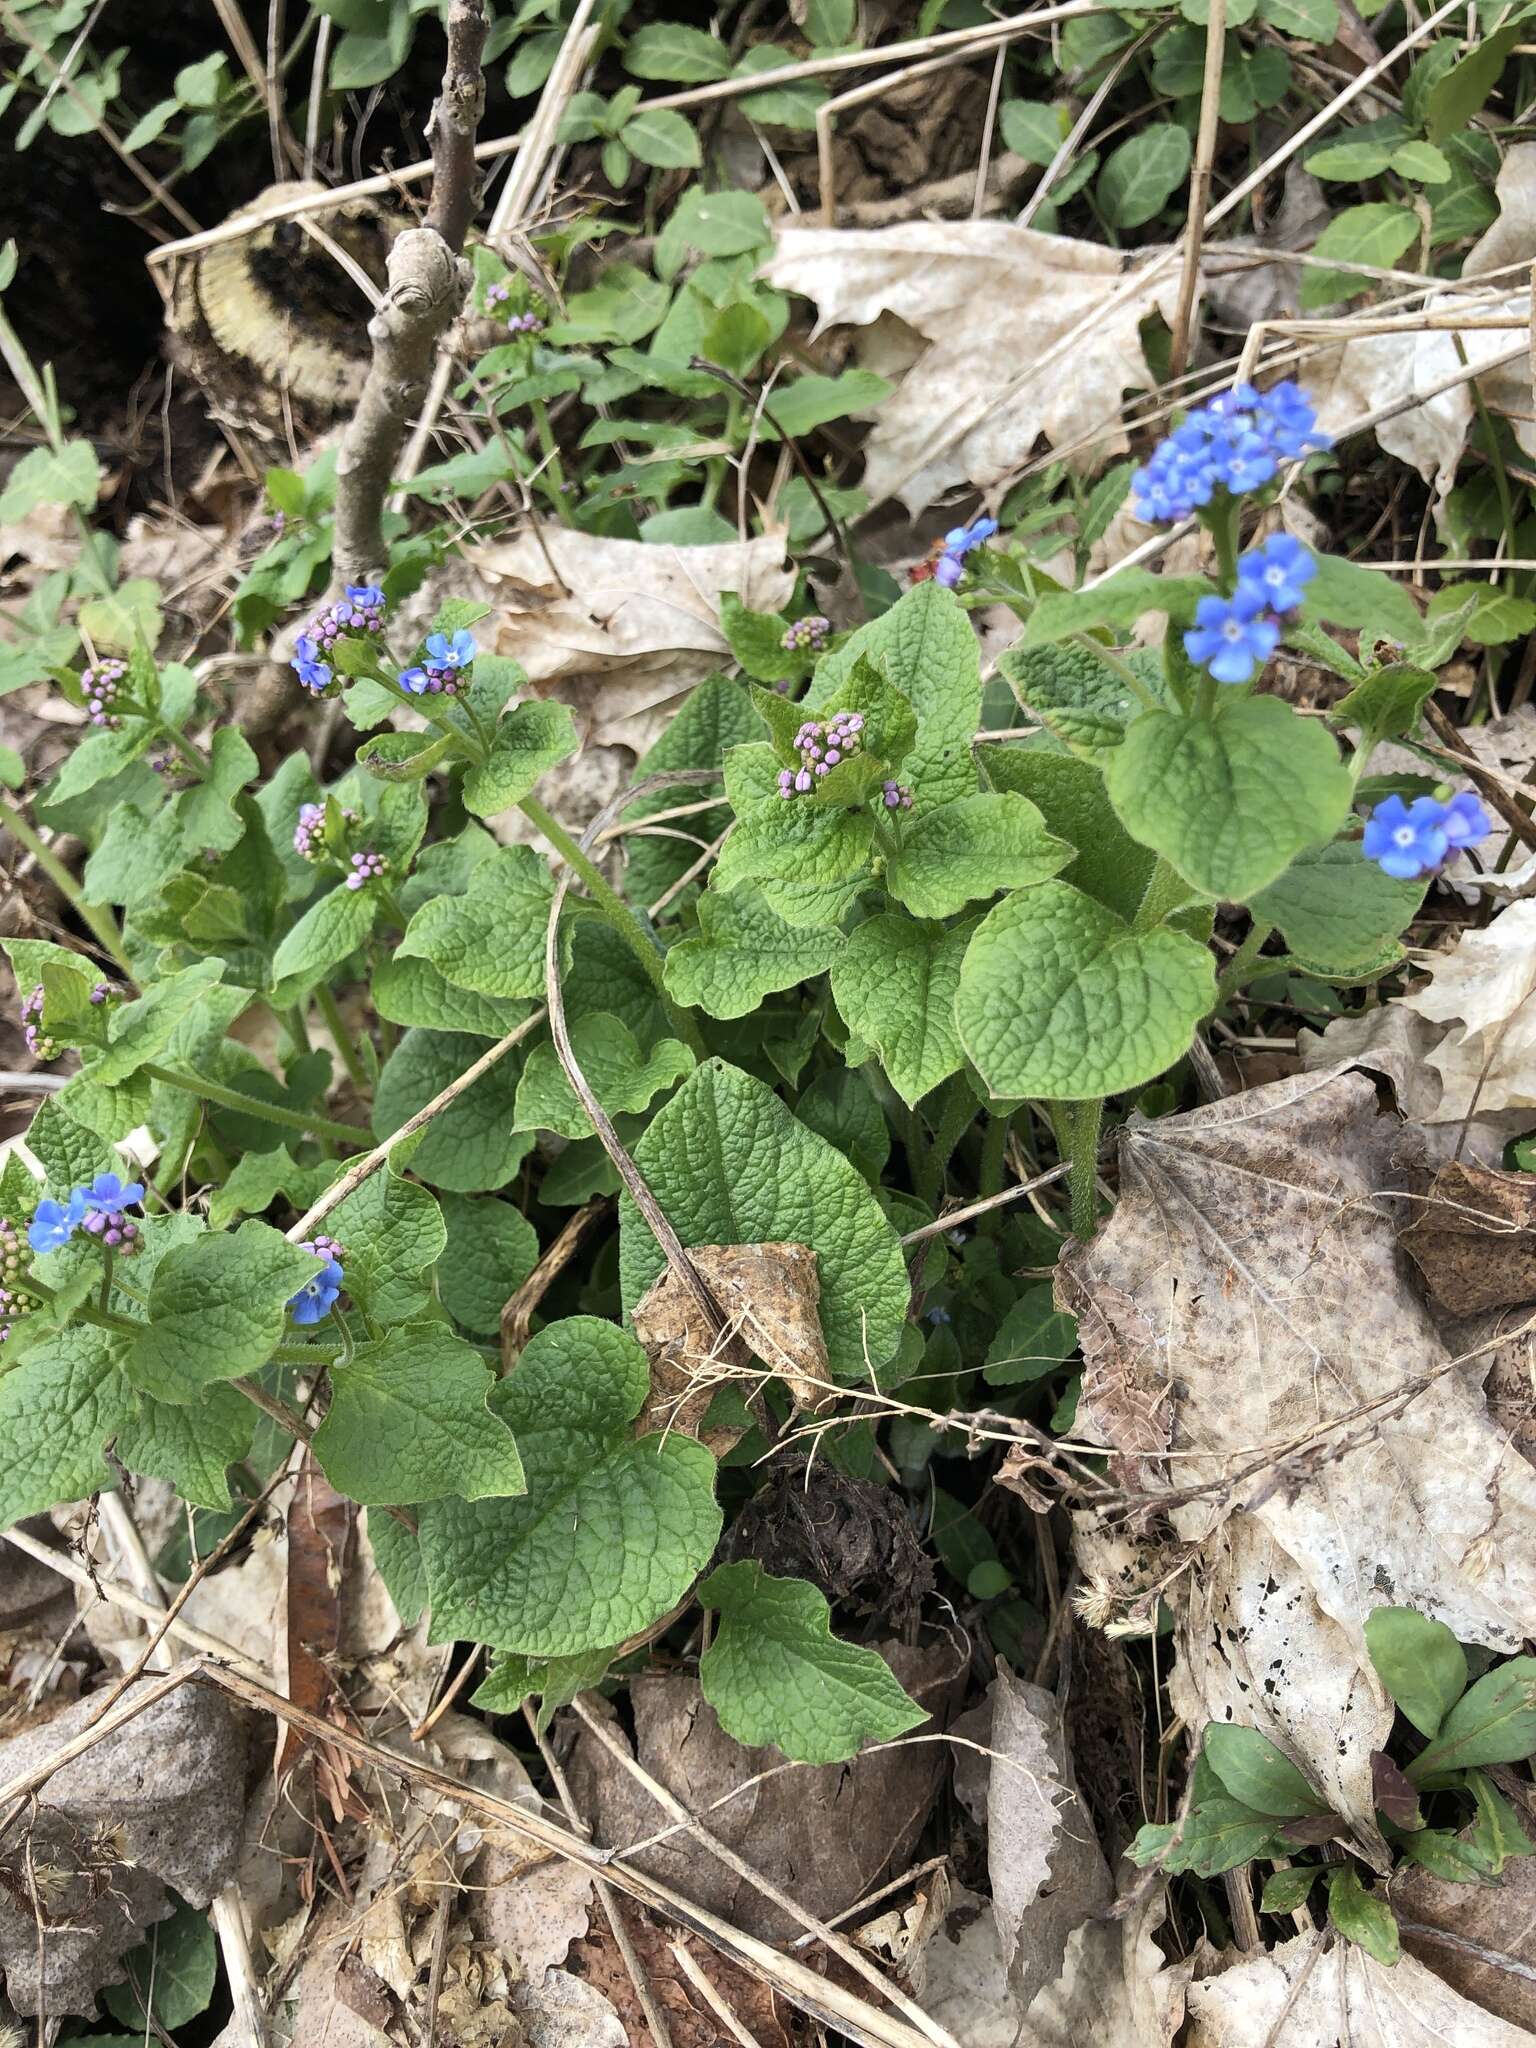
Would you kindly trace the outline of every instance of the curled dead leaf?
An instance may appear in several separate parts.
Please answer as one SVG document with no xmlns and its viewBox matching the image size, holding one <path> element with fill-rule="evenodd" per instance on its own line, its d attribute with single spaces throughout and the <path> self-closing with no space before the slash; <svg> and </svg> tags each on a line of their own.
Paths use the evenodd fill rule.
<svg viewBox="0 0 1536 2048">
<path fill-rule="evenodd" d="M 815 1251 L 801 1244 L 781 1243 L 694 1247 L 688 1255 L 727 1318 L 725 1331 L 717 1336 L 689 1290 L 668 1266 L 632 1311 L 634 1331 L 652 1362 L 652 1391 L 640 1423 L 643 1430 L 670 1428 L 700 1438 L 713 1453 L 723 1456 L 745 1432 L 739 1424 L 704 1425 L 714 1396 L 729 1383 L 749 1390 L 761 1384 L 762 1368 L 784 1379 L 798 1408 L 814 1408 L 831 1376 L 819 1318 L 820 1281 Z"/>
</svg>

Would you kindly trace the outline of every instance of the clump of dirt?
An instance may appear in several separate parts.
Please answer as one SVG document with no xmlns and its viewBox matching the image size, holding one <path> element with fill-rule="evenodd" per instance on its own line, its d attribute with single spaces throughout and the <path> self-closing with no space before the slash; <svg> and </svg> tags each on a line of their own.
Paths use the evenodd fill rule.
<svg viewBox="0 0 1536 2048">
<path fill-rule="evenodd" d="M 776 1461 L 768 1484 L 741 1512 L 731 1530 L 728 1546 L 731 1559 L 754 1558 L 773 1576 L 807 1578 L 817 1585 L 836 1609 L 881 1621 L 882 1627 L 911 1637 L 920 1616 L 923 1599 L 933 1589 L 934 1573 L 897 1494 L 794 1452 Z"/>
</svg>

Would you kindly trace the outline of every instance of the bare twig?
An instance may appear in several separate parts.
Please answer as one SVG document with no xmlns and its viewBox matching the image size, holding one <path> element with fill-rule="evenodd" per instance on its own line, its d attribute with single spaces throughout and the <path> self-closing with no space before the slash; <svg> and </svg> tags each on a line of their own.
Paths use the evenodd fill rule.
<svg viewBox="0 0 1536 2048">
<path fill-rule="evenodd" d="M 470 271 L 460 253 L 474 206 L 474 134 L 483 100 L 481 57 L 487 30 L 484 0 L 453 0 L 448 19 L 448 55 L 442 90 L 431 120 L 434 171 L 432 199 L 424 226 L 401 231 L 390 248 L 386 300 L 367 328 L 374 348 L 367 379 L 338 456 L 334 554 L 339 573 L 348 582 L 371 582 L 382 570 L 386 557 L 382 526 L 385 499 L 410 417 L 427 390 L 439 341 L 459 311 L 469 287 Z"/>
<path fill-rule="evenodd" d="M 1198 288 L 1205 217 L 1217 137 L 1223 70 L 1227 0 L 1209 0 L 1201 107 L 1190 192 L 1183 267 L 1172 335 L 1169 376 L 1173 379 L 1181 377 L 1189 360 L 1195 299 Z"/>
<path fill-rule="evenodd" d="M 500 1317 L 501 1373 L 510 1373 L 528 1339 L 532 1317 L 553 1281 L 573 1258 L 590 1229 L 608 1213 L 612 1199 L 608 1196 L 595 1196 L 574 1212 L 538 1261 L 529 1275 L 504 1304 Z"/>
</svg>

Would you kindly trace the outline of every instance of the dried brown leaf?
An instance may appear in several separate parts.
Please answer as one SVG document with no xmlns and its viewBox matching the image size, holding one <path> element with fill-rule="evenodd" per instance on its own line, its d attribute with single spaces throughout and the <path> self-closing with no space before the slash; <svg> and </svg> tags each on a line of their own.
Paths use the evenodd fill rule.
<svg viewBox="0 0 1536 2048">
<path fill-rule="evenodd" d="M 1399 1242 L 1419 1267 L 1434 1298 L 1455 1314 L 1471 1314 L 1489 1308 L 1536 1300 L 1536 1175 L 1501 1171 L 1454 1161 L 1437 1172 L 1424 1205 L 1399 1234 Z"/>
<path fill-rule="evenodd" d="M 1129 1125 L 1120 1137 L 1121 1202 L 1098 1238 L 1067 1254 L 1068 1285 L 1103 1309 L 1103 1327 L 1085 1331 L 1085 1355 L 1101 1391 L 1079 1407 L 1077 1428 L 1117 1448 L 1125 1407 L 1113 1397 L 1115 1374 L 1145 1372 L 1145 1325 L 1160 1331 L 1160 1364 L 1174 1413 L 1171 1453 L 1160 1487 L 1179 1537 L 1206 1550 L 1188 1577 L 1174 1703 L 1196 1724 L 1215 1713 L 1262 1726 L 1305 1768 L 1376 1855 L 1368 1756 L 1384 1744 L 1391 1715 L 1364 1655 L 1363 1621 L 1381 1603 L 1411 1605 L 1445 1620 L 1462 1638 L 1513 1652 L 1536 1625 L 1536 1476 L 1489 1418 L 1472 1366 L 1458 1372 L 1396 1249 L 1392 1194 L 1404 1184 L 1394 1156 L 1399 1129 L 1366 1073 L 1348 1067 L 1278 1082 L 1177 1117 Z"/>
<path fill-rule="evenodd" d="M 1491 1953 L 1488 1959 L 1403 1928 L 1403 1946 L 1433 1973 L 1474 2004 L 1514 2026 L 1536 2033 L 1536 1858 L 1516 1857 L 1507 1862 L 1497 1885 L 1455 1884 L 1436 1877 L 1421 1867 L 1405 1864 L 1393 1880 L 1390 1899 L 1401 1921 L 1440 1931 Z M 1536 1837 L 1536 1799 L 1529 1784 L 1501 1770 L 1501 1789 L 1514 1804 L 1527 1834 Z"/>
<path fill-rule="evenodd" d="M 1105 246 L 989 220 L 955 222 L 914 221 L 882 229 L 850 230 L 783 225 L 763 273 L 772 284 L 811 298 L 819 308 L 819 327 L 856 326 L 862 362 L 880 374 L 899 373 L 898 389 L 880 405 L 865 448 L 864 486 L 875 500 L 896 496 L 915 514 L 957 483 L 989 488 L 1026 457 L 1040 436 L 1059 448 L 1093 434 L 1092 462 L 1103 463 L 1129 445 L 1120 423 L 1125 393 L 1155 385 L 1141 345 L 1140 323 L 1156 310 L 1172 320 L 1178 275 L 1172 269 L 1108 304 L 1127 277 L 1162 253 L 1149 247 L 1131 257 Z M 1095 312 L 1102 314 L 1071 359 L 1035 377 L 1029 370 Z"/>
<path fill-rule="evenodd" d="M 802 1244 L 785 1243 L 694 1247 L 688 1256 L 726 1316 L 726 1332 L 717 1336 L 690 1291 L 668 1266 L 632 1311 L 635 1333 L 652 1362 L 652 1391 L 642 1422 L 645 1429 L 669 1427 L 700 1438 L 719 1456 L 732 1447 L 742 1432 L 730 1427 L 704 1430 L 703 1421 L 715 1393 L 727 1381 L 759 1383 L 762 1367 L 784 1379 L 798 1407 L 814 1407 L 823 1392 L 813 1382 L 830 1380 L 827 1354 L 819 1319 L 820 1282 L 815 1252 Z"/>
</svg>

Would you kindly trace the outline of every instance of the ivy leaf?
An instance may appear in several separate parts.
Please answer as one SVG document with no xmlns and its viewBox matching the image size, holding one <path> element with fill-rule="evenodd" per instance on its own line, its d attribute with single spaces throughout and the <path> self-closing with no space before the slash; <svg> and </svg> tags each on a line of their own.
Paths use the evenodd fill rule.
<svg viewBox="0 0 1536 2048">
<path fill-rule="evenodd" d="M 717 861 L 712 884 L 724 894 L 748 882 L 757 882 L 768 905 L 787 922 L 800 927 L 836 924 L 866 881 L 874 827 L 868 810 L 780 798 L 777 785 L 778 764 L 771 745 L 732 747 L 726 758 L 726 788 L 738 821 Z"/>
<path fill-rule="evenodd" d="M 486 1405 L 495 1380 L 481 1353 L 437 1323 L 406 1323 L 331 1365 L 332 1404 L 314 1437 L 314 1450 L 334 1488 L 367 1505 L 405 1505 L 454 1495 L 469 1501 L 524 1493 L 524 1473 L 517 1445 L 505 1421 Z"/>
<path fill-rule="evenodd" d="M 538 1237 L 531 1224 L 509 1201 L 448 1194 L 441 1207 L 453 1253 L 438 1266 L 438 1290 L 444 1307 L 465 1328 L 477 1334 L 493 1335 L 499 1331 L 502 1308 L 528 1277 L 539 1257 Z"/>
<path fill-rule="evenodd" d="M 122 1340 L 93 1326 L 78 1324 L 47 1334 L 27 1352 L 20 1363 L 0 1376 L 0 1431 L 7 1450 L 0 1468 L 0 1527 L 110 1486 L 114 1481 L 101 1455 L 103 1445 L 131 1413 L 135 1397 L 121 1369 Z"/>
<path fill-rule="evenodd" d="M 1379 1964 L 1390 1967 L 1400 1959 L 1401 1949 L 1397 1922 L 1385 1898 L 1362 1885 L 1355 1866 L 1351 1863 L 1331 1868 L 1328 1878 L 1329 1915 L 1332 1923 L 1346 1939 L 1360 1946 Z"/>
<path fill-rule="evenodd" d="M 576 1019 L 570 1028 L 572 1050 L 597 1099 L 609 1113 L 640 1113 L 658 1095 L 692 1072 L 696 1063 L 691 1049 L 674 1039 L 664 1039 L 646 1055 L 627 1025 L 612 1015 L 596 1012 Z M 531 1052 L 517 1091 L 515 1127 L 524 1130 L 545 1129 L 570 1139 L 590 1137 L 594 1130 L 560 1063 L 553 1043 L 545 1042 Z"/>
<path fill-rule="evenodd" d="M 1213 1721 L 1206 1729 L 1201 1752 L 1229 1794 L 1256 1812 L 1283 1820 L 1330 1811 L 1301 1772 L 1277 1747 L 1255 1729 Z"/>
<path fill-rule="evenodd" d="M 512 844 L 479 864 L 470 893 L 432 898 L 414 914 L 396 951 L 398 957 L 425 957 L 450 983 L 495 998 L 539 995 L 544 988 L 546 930 L 554 886 L 549 869 L 531 847 Z"/>
<path fill-rule="evenodd" d="M 1050 832 L 1076 849 L 1076 857 L 1060 871 L 1063 879 L 1128 919 L 1135 917 L 1154 863 L 1154 855 L 1129 837 L 1110 803 L 1101 771 L 1090 762 L 1039 745 L 988 745 L 982 755 L 983 771 L 995 788 L 1014 791 L 1032 800 Z"/>
<path fill-rule="evenodd" d="M 116 1453 L 128 1470 L 164 1480 L 190 1505 L 223 1512 L 232 1506 L 226 1471 L 250 1452 L 258 1410 L 240 1394 L 227 1386 L 213 1385 L 199 1398 L 186 1403 L 168 1403 L 146 1395 L 118 1430 Z"/>
<path fill-rule="evenodd" d="M 929 810 L 899 828 L 898 850 L 888 859 L 885 879 L 889 892 L 917 916 L 941 920 L 974 900 L 1048 879 L 1073 860 L 1074 848 L 1050 834 L 1038 809 L 1025 797 L 1010 793 L 977 793 Z"/>
<path fill-rule="evenodd" d="M 570 711 L 563 703 L 547 700 L 529 700 L 503 716 L 496 728 L 488 761 L 469 768 L 464 777 L 463 793 L 465 808 L 478 816 L 489 817 L 518 803 L 546 771 L 577 752 L 578 740 Z"/>
<path fill-rule="evenodd" d="M 1110 798 L 1130 835 L 1164 856 L 1197 891 L 1220 900 L 1244 901 L 1278 877 L 1305 846 L 1331 837 L 1347 815 L 1353 786 L 1333 740 L 1320 725 L 1300 718 L 1278 698 L 1248 697 L 1220 702 L 1210 720 L 1168 711 L 1146 712 L 1130 726 L 1105 771 Z"/>
<path fill-rule="evenodd" d="M 754 1012 L 767 995 L 794 986 L 825 971 L 842 952 L 846 942 L 836 930 L 791 925 L 768 906 L 758 888 L 743 888 L 728 896 L 709 890 L 697 900 L 698 933 L 673 945 L 666 955 L 664 973 L 668 993 L 682 1005 L 701 1008 L 712 1017 L 731 1020 Z"/>
<path fill-rule="evenodd" d="M 838 1763 L 854 1755 L 866 1740 L 891 1740 L 928 1720 L 928 1712 L 909 1697 L 878 1653 L 842 1641 L 831 1633 L 829 1602 L 815 1586 L 801 1579 L 770 1577 L 754 1559 L 717 1568 L 699 1588 L 700 1603 L 720 1614 L 719 1629 L 699 1663 L 700 1686 L 728 1735 L 749 1746 L 775 1745 L 791 1760 L 813 1764 Z"/>
<path fill-rule="evenodd" d="M 848 1030 L 876 1047 L 888 1079 L 909 1107 L 963 1065 L 964 1055 L 953 1013 L 963 957 L 976 927 L 975 920 L 947 930 L 894 912 L 862 922 L 846 940 L 839 939 L 831 974 L 832 992 Z"/>
<path fill-rule="evenodd" d="M 130 1379 L 144 1391 L 163 1401 L 187 1403 L 196 1399 L 204 1385 L 248 1373 L 265 1363 L 282 1338 L 287 1301 L 317 1272 L 316 1260 L 262 1222 L 246 1221 L 234 1233 L 208 1233 L 189 1244 L 173 1247 L 157 1265 L 149 1291 L 149 1326 L 129 1341 L 123 1364 Z"/>
<path fill-rule="evenodd" d="M 432 1120 L 411 1158 L 412 1172 L 435 1187 L 460 1194 L 498 1189 L 508 1181 L 534 1144 L 531 1136 L 513 1129 L 519 1062 L 515 1053 L 508 1053 Z M 453 1033 L 417 1029 L 406 1032 L 381 1074 L 374 1102 L 373 1129 L 379 1139 L 390 1135 L 474 1063 L 486 1050 L 483 1041 Z"/>
<path fill-rule="evenodd" d="M 1046 1282 L 1026 1289 L 1007 1314 L 986 1354 L 983 1376 L 990 1386 L 1030 1384 L 1058 1369 L 1078 1348 L 1077 1317 L 1054 1308 L 1052 1284 Z"/>
<path fill-rule="evenodd" d="M 1154 1078 L 1184 1054 L 1195 1026 L 1214 1001 L 1216 979 L 1207 949 L 1167 926 L 1139 934 L 1107 908 L 1065 884 L 1053 881 L 1005 899 L 981 922 L 964 960 L 956 1002 L 956 1021 L 967 1053 L 994 1097 L 1081 1100 L 1120 1092 Z"/>
<path fill-rule="evenodd" d="M 388 1162 L 340 1201 L 325 1224 L 326 1231 L 344 1247 L 346 1287 L 358 1308 L 379 1322 L 398 1322 L 422 1309 L 429 1292 L 420 1276 L 439 1259 L 447 1243 L 446 1227 L 435 1197 L 418 1182 L 402 1178 Z"/>
<path fill-rule="evenodd" d="M 218 1953 L 214 1932 L 205 1913 L 181 1901 L 172 1917 L 152 1928 L 146 1940 L 124 1957 L 118 1966 L 131 1982 L 105 1987 L 102 1998 L 113 2016 L 142 2040 L 153 2032 L 159 2038 L 199 2017 L 210 2005 L 217 1975 Z M 149 1996 L 153 2027 L 134 1984 Z"/>
<path fill-rule="evenodd" d="M 930 581 L 911 588 L 898 602 L 821 659 L 803 702 L 805 711 L 818 711 L 843 703 L 843 691 L 860 659 L 866 659 L 904 697 L 918 721 L 918 737 L 906 756 L 903 779 L 912 785 L 915 812 L 976 792 L 978 779 L 971 751 L 972 738 L 981 722 L 980 660 L 977 642 L 966 612 L 952 593 Z"/>
<path fill-rule="evenodd" d="M 444 1500 L 424 1505 L 418 1529 L 431 1592 L 434 1641 L 465 1637 L 533 1657 L 567 1656 L 621 1641 L 645 1629 L 681 1597 L 713 1551 L 723 1519 L 714 1500 L 714 1460 L 699 1442 L 678 1434 L 633 1437 L 630 1427 L 650 1391 L 649 1365 L 634 1337 L 597 1317 L 579 1316 L 546 1327 L 531 1338 L 513 1375 L 495 1385 L 491 1411 L 510 1427 L 522 1452 L 528 1486 L 525 1498 L 474 1503 Z"/>
<path fill-rule="evenodd" d="M 821 1284 L 820 1317 L 832 1374 L 843 1379 L 863 1378 L 893 1355 L 901 1339 L 910 1292 L 899 1241 L 855 1166 L 803 1126 L 763 1083 L 717 1059 L 702 1064 L 655 1117 L 634 1151 L 638 1166 L 684 1245 L 798 1243 L 817 1251 Z M 621 1197 L 620 1279 L 627 1313 L 664 1269 L 663 1254 L 627 1195 Z"/>
<path fill-rule="evenodd" d="M 1314 969 L 1343 976 L 1373 965 L 1419 912 L 1427 883 L 1395 881 L 1364 857 L 1358 843 L 1344 841 L 1304 850 L 1270 886 L 1249 900 L 1254 920 L 1279 927 L 1290 950 Z"/>
<path fill-rule="evenodd" d="M 378 904 L 374 892 L 366 886 L 355 891 L 343 885 L 332 888 L 309 907 L 280 943 L 273 959 L 272 974 L 274 986 L 290 978 L 313 983 L 330 972 L 366 943 L 371 932 Z"/>
<path fill-rule="evenodd" d="M 1407 1775 L 1417 1784 L 1433 1773 L 1522 1760 L 1536 1752 L 1536 1658 L 1527 1656 L 1510 1659 L 1475 1682 L 1447 1712 L 1434 1739 L 1407 1768 Z"/>
</svg>

